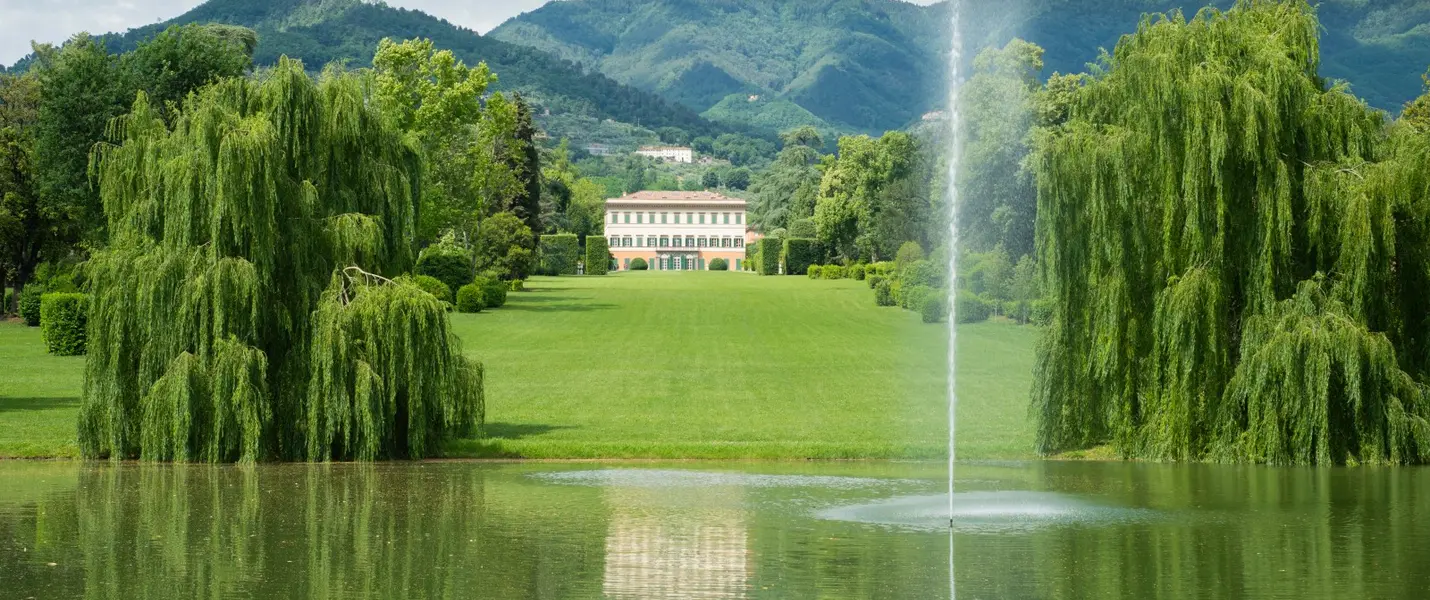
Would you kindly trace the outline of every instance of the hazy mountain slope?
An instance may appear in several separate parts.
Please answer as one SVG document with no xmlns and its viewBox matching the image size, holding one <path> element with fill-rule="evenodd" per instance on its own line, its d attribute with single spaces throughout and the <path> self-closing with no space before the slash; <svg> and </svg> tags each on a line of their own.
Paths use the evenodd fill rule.
<svg viewBox="0 0 1430 600">
<path fill-rule="evenodd" d="M 732 94 L 759 94 L 767 100 L 787 99 L 835 128 L 864 132 L 903 127 L 928 110 L 945 105 L 948 41 L 948 4 L 921 7 L 893 0 L 562 0 L 510 20 L 492 32 L 491 37 L 542 49 L 567 59 L 596 67 L 613 78 L 705 112 Z M 1354 90 L 1374 106 L 1394 111 L 1421 91 L 1420 75 L 1430 64 L 1430 0 L 1324 0 L 1319 3 L 1323 26 L 1323 75 L 1352 82 Z M 1023 2 L 964 1 L 968 62 L 979 48 L 1001 44 L 1018 35 L 1046 48 L 1047 72 L 1084 71 L 1104 47 L 1110 51 L 1122 35 L 1135 29 L 1144 13 L 1184 9 L 1189 18 L 1203 4 L 1162 0 L 1027 0 Z M 1232 0 L 1216 0 L 1225 9 Z"/>
<path fill-rule="evenodd" d="M 665 100 L 656 95 L 621 84 L 594 70 L 587 72 L 577 65 L 540 51 L 488 38 L 424 13 L 354 0 L 212 0 L 172 20 L 107 37 L 111 51 L 127 50 L 171 24 L 216 22 L 253 27 L 261 36 L 254 60 L 260 65 L 272 64 L 281 55 L 302 59 L 308 68 L 315 70 L 334 60 L 345 60 L 355 67 L 369 64 L 378 41 L 385 37 L 400 39 L 423 37 L 432 39 L 439 48 L 449 49 L 470 65 L 485 60 L 499 78 L 498 88 L 529 93 L 554 110 L 581 113 L 591 117 L 637 124 L 650 128 L 674 125 L 697 135 L 727 132 L 730 127 L 714 125 L 686 107 Z"/>
</svg>

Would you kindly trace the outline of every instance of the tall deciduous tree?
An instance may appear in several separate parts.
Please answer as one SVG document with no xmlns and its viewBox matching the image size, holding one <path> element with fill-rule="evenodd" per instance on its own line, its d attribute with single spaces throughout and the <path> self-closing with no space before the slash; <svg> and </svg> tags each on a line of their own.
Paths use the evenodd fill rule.
<svg viewBox="0 0 1430 600">
<path fill-rule="evenodd" d="M 985 50 L 974 60 L 974 74 L 964 87 L 963 101 L 964 153 L 960 168 L 960 196 L 959 219 L 960 237 L 966 248 L 981 252 L 1001 245 L 1015 261 L 1033 250 L 1036 191 L 1032 176 L 1022 166 L 1029 152 L 1030 131 L 1034 124 L 1033 99 L 1039 88 L 1038 74 L 1043 66 L 1043 48 L 1016 38 L 1003 47 Z"/>
<path fill-rule="evenodd" d="M 877 140 L 863 135 L 840 138 L 838 157 L 825 168 L 814 214 L 818 236 L 827 246 L 843 257 L 877 259 L 897 250 L 897 244 L 880 254 L 873 234 L 880 219 L 889 216 L 881 214 L 887 203 L 881 197 L 889 186 L 911 174 L 915 165 L 916 143 L 909 134 L 901 132 L 889 132 Z"/>
<path fill-rule="evenodd" d="M 78 440 L 85 457 L 139 457 L 150 460 L 250 461 L 268 459 L 341 460 L 431 456 L 446 437 L 474 433 L 482 418 L 481 368 L 462 357 L 441 303 L 415 286 L 383 278 L 408 270 L 413 261 L 421 167 L 418 148 L 378 110 L 362 78 L 330 69 L 315 83 L 298 62 L 284 59 L 260 81 L 228 78 L 191 96 L 169 126 L 143 93 L 115 127 L 116 141 L 97 150 L 96 174 L 112 244 L 94 256 L 87 267 L 92 292 L 86 377 Z"/>
<path fill-rule="evenodd" d="M 1038 176 L 1040 261 L 1054 305 L 1053 320 L 1040 347 L 1033 400 L 1041 452 L 1110 442 L 1122 455 L 1167 459 L 1213 458 L 1282 464 L 1405 463 L 1430 461 L 1430 409 L 1422 386 L 1430 372 L 1430 307 L 1423 301 L 1430 290 L 1430 171 L 1430 141 L 1400 128 L 1389 134 L 1381 114 L 1318 75 L 1318 22 L 1305 1 L 1241 0 L 1228 13 L 1207 9 L 1189 21 L 1178 15 L 1150 17 L 1108 57 L 1097 75 L 1071 91 L 1067 122 L 1040 132 L 1032 162 Z"/>
</svg>

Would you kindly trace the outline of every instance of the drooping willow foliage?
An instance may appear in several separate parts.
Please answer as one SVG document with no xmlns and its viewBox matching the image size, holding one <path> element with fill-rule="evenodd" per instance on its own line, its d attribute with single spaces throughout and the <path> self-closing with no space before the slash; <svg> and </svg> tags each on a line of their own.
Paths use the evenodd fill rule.
<svg viewBox="0 0 1430 600">
<path fill-rule="evenodd" d="M 410 269 L 422 167 L 413 145 L 375 113 L 364 78 L 330 68 L 316 83 L 297 61 L 284 59 L 262 79 L 226 79 L 189 96 L 170 128 L 141 93 L 131 112 L 111 125 L 112 145 L 99 146 L 92 161 L 111 235 L 111 245 L 88 263 L 91 290 L 90 347 L 78 437 L 85 456 L 185 461 L 328 460 L 430 456 L 444 437 L 473 433 L 481 423 L 483 398 L 480 366 L 463 359 L 441 305 L 415 287 L 381 278 Z"/>
<path fill-rule="evenodd" d="M 1430 372 L 1430 177 L 1426 137 L 1391 124 L 1345 90 L 1318 77 L 1318 21 L 1306 1 L 1242 0 L 1226 13 L 1208 8 L 1189 21 L 1177 14 L 1145 18 L 1076 94 L 1066 123 L 1039 132 L 1033 162 L 1039 185 L 1038 243 L 1046 285 L 1054 296 L 1055 315 L 1039 351 L 1033 405 L 1042 453 L 1110 442 L 1124 456 L 1179 460 L 1214 459 L 1292 464 L 1430 461 L 1430 411 L 1422 382 Z"/>
</svg>

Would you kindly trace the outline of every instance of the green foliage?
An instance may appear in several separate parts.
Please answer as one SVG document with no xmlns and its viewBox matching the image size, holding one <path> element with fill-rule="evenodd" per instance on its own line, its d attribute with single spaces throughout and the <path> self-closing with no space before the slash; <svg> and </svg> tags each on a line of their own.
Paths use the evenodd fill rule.
<svg viewBox="0 0 1430 600">
<path fill-rule="evenodd" d="M 44 288 L 38 285 L 30 285 L 23 289 L 18 305 L 18 314 L 28 327 L 40 327 L 42 320 L 42 297 L 45 292 Z"/>
<path fill-rule="evenodd" d="M 727 259 L 716 257 L 709 262 L 709 270 L 714 271 L 729 271 L 729 265 Z"/>
<path fill-rule="evenodd" d="M 894 295 L 892 282 L 884 279 L 880 279 L 874 284 L 876 306 L 889 307 L 897 305 L 897 301 Z"/>
<path fill-rule="evenodd" d="M 885 276 L 875 273 L 870 273 L 865 276 L 866 283 L 870 289 L 875 289 L 885 280 Z"/>
<path fill-rule="evenodd" d="M 530 275 L 535 265 L 536 249 L 536 238 L 529 227 L 513 213 L 503 212 L 487 218 L 481 223 L 475 247 L 475 262 L 477 270 L 495 272 L 502 280 L 524 279 Z"/>
<path fill-rule="evenodd" d="M 838 157 L 825 168 L 815 209 L 814 216 L 818 238 L 834 254 L 851 259 L 878 256 L 881 249 L 886 254 L 908 239 L 901 230 L 911 220 L 919 220 L 898 209 L 909 194 L 899 187 L 914 173 L 918 143 L 907 133 L 892 131 L 877 139 L 864 136 L 840 138 Z M 926 196 L 918 199 L 926 204 Z"/>
<path fill-rule="evenodd" d="M 439 300 L 450 304 L 453 300 L 451 289 L 447 284 L 434 277 L 426 275 L 418 275 L 412 278 L 412 283 L 421 290 L 430 294 Z"/>
<path fill-rule="evenodd" d="M 484 305 L 487 308 L 499 308 L 505 305 L 510 287 L 506 282 L 501 279 L 494 273 L 488 273 L 479 277 L 475 283 L 482 285 Z"/>
<path fill-rule="evenodd" d="M 421 169 L 419 152 L 368 101 L 364 78 L 331 68 L 315 82 L 298 62 L 285 60 L 261 79 L 226 79 L 191 96 L 168 127 L 143 93 L 111 130 L 115 143 L 96 149 L 95 177 L 105 209 L 111 243 L 85 264 L 90 300 L 87 368 L 78 442 L 85 457 L 248 462 L 265 459 L 342 460 L 432 456 L 445 438 L 475 433 L 482 420 L 481 367 L 463 357 L 450 332 L 443 303 L 410 283 L 389 281 L 377 274 L 412 270 Z"/>
<path fill-rule="evenodd" d="M 87 296 L 77 293 L 48 293 L 43 295 L 41 302 L 41 313 L 42 335 L 49 353 L 66 357 L 85 354 L 88 305 Z"/>
<path fill-rule="evenodd" d="M 785 240 L 783 246 L 783 254 L 785 266 L 785 275 L 797 275 L 804 274 L 810 265 L 816 265 L 823 259 L 823 253 L 818 241 L 813 239 L 804 239 L 791 237 Z"/>
<path fill-rule="evenodd" d="M 1135 35 L 1124 38 L 1097 73 L 1072 92 L 1067 121 L 1038 132 L 1031 164 L 1038 177 L 1038 262 L 1054 306 L 1036 371 L 1033 410 L 1039 421 L 1038 448 L 1045 453 L 1109 442 L 1123 456 L 1178 460 L 1211 458 L 1292 464 L 1426 461 L 1424 420 L 1430 409 L 1413 382 L 1430 375 L 1423 330 L 1430 313 L 1422 298 L 1430 287 L 1430 256 L 1422 250 L 1430 224 L 1423 206 L 1430 144 L 1406 128 L 1385 128 L 1384 118 L 1339 86 L 1327 86 L 1318 71 L 1320 25 L 1311 6 L 1299 1 L 1243 0 L 1227 13 L 1207 9 L 1194 18 L 1148 17 Z"/>
<path fill-rule="evenodd" d="M 761 275 L 778 275 L 781 262 L 782 241 L 776 237 L 766 237 L 758 240 L 755 245 L 757 248 L 756 253 L 757 272 Z"/>
<path fill-rule="evenodd" d="M 926 260 L 920 260 L 909 264 L 900 272 L 900 279 L 905 286 L 920 286 L 934 288 L 945 287 L 947 276 L 944 265 Z"/>
<path fill-rule="evenodd" d="M 899 248 L 896 254 L 893 267 L 896 272 L 902 272 L 909 265 L 917 261 L 924 260 L 925 256 L 924 251 L 917 242 L 909 241 L 902 244 Z"/>
<path fill-rule="evenodd" d="M 609 243 L 603 236 L 588 236 L 586 241 L 585 274 L 590 275 L 607 275 L 610 261 Z"/>
<path fill-rule="evenodd" d="M 809 218 L 801 218 L 790 222 L 788 229 L 789 235 L 794 238 L 804 238 L 811 239 L 816 237 L 817 233 L 813 219 Z"/>
<path fill-rule="evenodd" d="M 822 279 L 831 280 L 844 279 L 847 275 L 847 271 L 843 266 L 830 264 L 823 266 L 820 271 L 820 275 Z"/>
<path fill-rule="evenodd" d="M 1425 93 L 1405 105 L 1400 117 L 1400 122 L 1404 123 L 1423 134 L 1430 134 L 1430 70 L 1422 77 L 1425 84 Z"/>
<path fill-rule="evenodd" d="M 485 286 L 475 282 L 462 286 L 458 291 L 456 297 L 456 311 L 463 313 L 479 313 L 486 307 L 485 300 Z"/>
<path fill-rule="evenodd" d="M 648 270 L 649 266 L 646 260 L 637 256 L 630 262 L 630 270 L 635 271 L 644 271 Z"/>
<path fill-rule="evenodd" d="M 848 267 L 847 270 L 847 277 L 855 280 L 862 281 L 866 279 L 867 270 L 867 266 L 863 264 L 856 264 Z"/>
<path fill-rule="evenodd" d="M 1039 73 L 1043 66 L 1043 48 L 1015 38 L 1002 48 L 984 50 L 975 58 L 973 75 L 965 85 L 962 97 L 963 151 L 959 175 L 960 196 L 959 217 L 960 240 L 966 249 L 983 250 L 999 247 L 1017 259 L 1033 250 L 1036 191 L 1032 175 L 1023 167 L 1029 152 L 1029 133 L 1034 124 L 1034 99 L 1039 87 Z"/>
<path fill-rule="evenodd" d="M 920 315 L 923 323 L 938 323 L 946 320 L 948 311 L 947 295 L 940 293 L 925 294 L 916 308 Z"/>
<path fill-rule="evenodd" d="M 449 290 L 458 289 L 464 285 L 471 282 L 475 274 L 471 257 L 467 250 L 456 244 L 452 236 L 448 235 L 436 244 L 429 246 L 422 251 L 414 270 L 415 274 L 433 277 L 446 284 Z"/>
<path fill-rule="evenodd" d="M 575 234 L 554 234 L 541 236 L 539 248 L 540 272 L 547 275 L 575 275 L 580 250 L 579 239 Z"/>
<path fill-rule="evenodd" d="M 514 292 L 520 292 L 525 291 L 525 280 L 511 280 L 508 284 L 509 291 Z"/>
<path fill-rule="evenodd" d="M 820 265 L 811 265 L 807 268 L 806 273 L 809 279 L 820 279 L 822 275 L 821 271 L 822 269 Z"/>
<path fill-rule="evenodd" d="M 956 314 L 957 322 L 961 324 L 982 322 L 988 319 L 993 313 L 993 308 L 989 302 L 968 291 L 960 291 L 956 296 Z"/>
</svg>

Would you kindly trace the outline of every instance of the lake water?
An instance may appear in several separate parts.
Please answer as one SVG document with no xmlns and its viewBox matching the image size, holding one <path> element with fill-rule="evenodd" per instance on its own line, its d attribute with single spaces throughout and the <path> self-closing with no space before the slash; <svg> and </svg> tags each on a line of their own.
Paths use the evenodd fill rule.
<svg viewBox="0 0 1430 600">
<path fill-rule="evenodd" d="M 449 463 L 224 467 L 0 462 L 0 598 L 949 598 L 951 540 L 957 597 L 963 599 L 1189 598 L 1416 599 L 1430 598 L 1430 469 L 1279 469 L 1258 467 L 1051 462 L 960 465 L 953 536 L 949 535 L 943 463 L 625 463 L 617 464 Z"/>
</svg>

